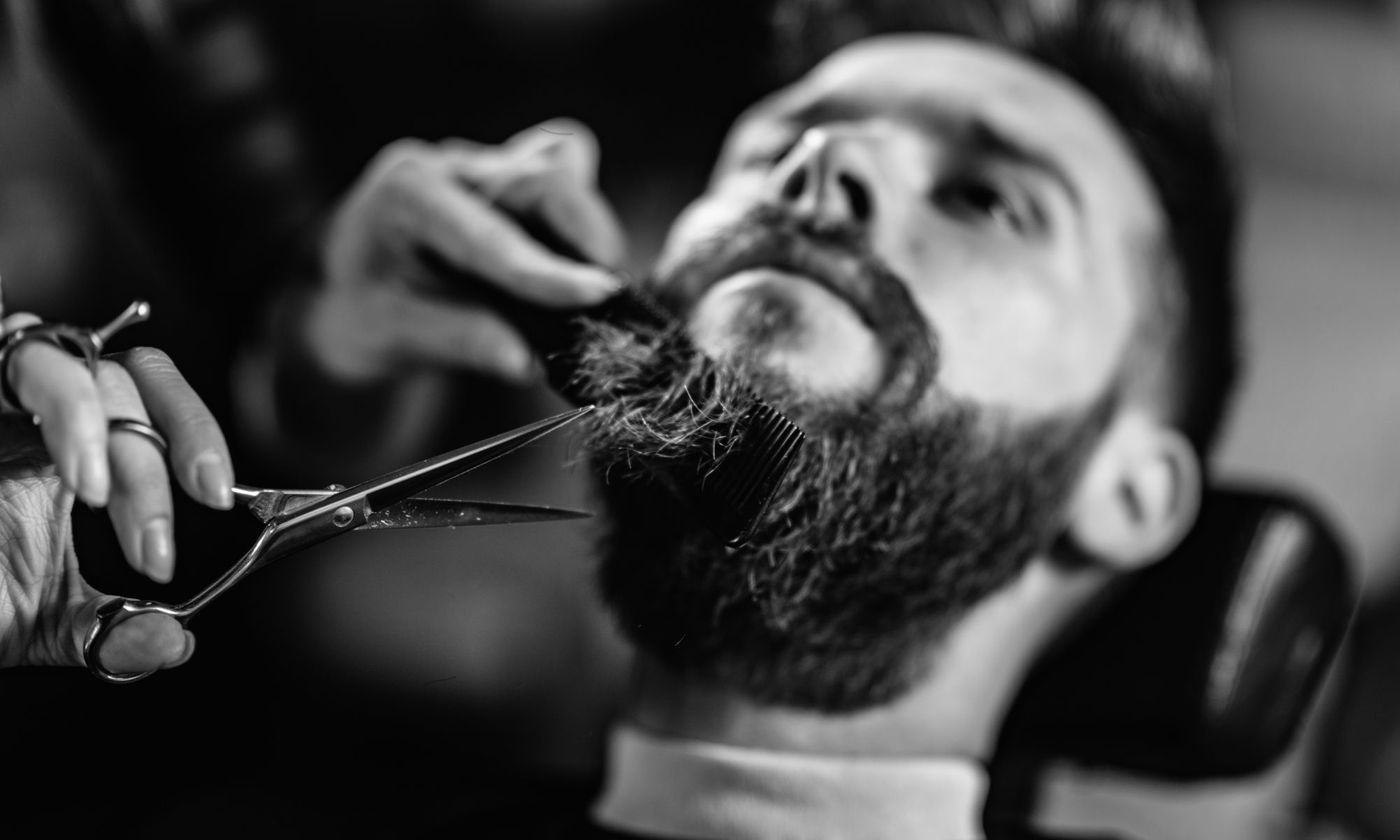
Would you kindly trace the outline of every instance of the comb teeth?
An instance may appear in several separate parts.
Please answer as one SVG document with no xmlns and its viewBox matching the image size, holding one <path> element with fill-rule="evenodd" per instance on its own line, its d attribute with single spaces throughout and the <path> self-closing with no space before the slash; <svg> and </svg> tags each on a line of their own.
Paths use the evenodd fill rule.
<svg viewBox="0 0 1400 840">
<path fill-rule="evenodd" d="M 730 432 L 733 440 L 716 466 L 707 470 L 698 463 L 670 472 L 708 529 L 731 547 L 746 543 L 806 436 L 794 422 L 758 398 Z M 577 407 L 598 401 L 595 395 L 584 393 L 576 381 L 578 343 L 589 320 L 621 327 L 662 327 L 675 322 L 669 311 L 641 289 L 631 285 L 598 306 L 579 312 L 531 306 L 488 284 L 469 283 L 480 303 L 507 317 L 544 360 L 551 386 Z M 525 225 L 533 237 L 559 253 L 580 261 L 587 261 L 583 255 L 547 229 Z M 455 271 L 429 251 L 418 256 L 448 274 Z M 714 371 L 720 365 L 693 348 Z M 717 376 L 706 375 L 700 381 L 713 384 Z"/>
<path fill-rule="evenodd" d="M 696 501 L 702 518 L 713 533 L 731 547 L 738 547 L 747 541 L 805 438 L 805 434 L 796 424 L 768 404 L 758 401 L 743 415 L 734 431 L 736 439 L 715 468 L 700 480 Z"/>
<path fill-rule="evenodd" d="M 731 547 L 742 545 L 749 537 L 806 436 L 796 424 L 758 398 L 725 436 L 732 440 L 715 467 L 692 462 L 667 471 L 709 530 Z M 663 328 L 675 321 L 667 310 L 641 290 L 631 286 L 603 303 L 582 312 L 557 311 L 528 306 L 487 288 L 482 291 L 490 305 L 507 316 L 544 359 L 551 384 L 560 394 L 579 406 L 600 401 L 576 382 L 578 344 L 589 320 L 624 328 Z M 711 388 L 718 379 L 719 364 L 692 347 L 712 372 L 699 378 Z"/>
</svg>

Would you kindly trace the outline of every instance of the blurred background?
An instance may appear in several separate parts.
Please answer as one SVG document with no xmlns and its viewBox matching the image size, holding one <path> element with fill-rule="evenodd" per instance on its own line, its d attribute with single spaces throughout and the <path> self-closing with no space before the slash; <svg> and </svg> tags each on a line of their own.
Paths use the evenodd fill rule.
<svg viewBox="0 0 1400 840">
<path fill-rule="evenodd" d="M 604 190 L 625 220 L 634 268 L 645 267 L 674 212 L 699 190 L 727 123 L 765 88 L 765 3 L 725 0 L 4 0 L 0 60 L 0 264 L 5 308 L 88 325 L 108 319 L 136 295 L 152 300 L 156 317 L 130 339 L 166 348 L 234 434 L 239 480 L 273 486 L 353 482 L 368 465 L 265 444 L 266 406 L 234 405 L 240 340 L 262 328 L 271 290 L 307 279 L 302 245 L 377 149 L 395 138 L 461 136 L 492 143 L 547 117 L 578 117 L 601 137 Z M 627 657 L 590 591 L 590 526 L 561 524 L 509 531 L 373 534 L 346 539 L 262 573 L 199 618 L 200 653 L 188 667 L 124 689 L 100 685 L 83 673 L 0 673 L 0 707 L 22 719 L 33 757 L 9 766 L 11 794 L 58 806 L 78 784 L 86 806 L 61 805 L 68 826 L 96 828 L 119 812 L 139 837 L 220 821 L 201 835 L 353 830 L 396 835 L 410 812 L 417 826 L 445 825 L 475 801 L 500 801 L 526 780 L 584 800 Z M 1203 4 L 1232 74 L 1231 101 L 1249 192 L 1242 255 L 1249 370 L 1220 458 L 1222 472 L 1298 488 L 1340 525 L 1364 581 L 1362 617 L 1312 728 L 1278 771 L 1244 783 L 1170 788 L 1068 774 L 1044 804 L 1050 823 L 1138 826 L 1148 837 L 1279 837 L 1292 814 L 1312 813 L 1313 836 L 1400 837 L 1400 676 L 1389 652 L 1400 645 L 1400 329 L 1400 4 L 1383 0 L 1222 0 Z M 251 543 L 251 522 L 183 507 L 177 515 L 178 577 L 162 593 L 122 569 L 109 527 L 91 515 L 79 522 L 79 550 L 89 579 L 106 590 L 169 599 L 198 590 Z M 527 452 L 453 492 L 586 506 L 583 476 L 560 465 L 560 445 Z M 553 398 L 473 384 L 471 401 L 443 413 L 444 436 L 463 443 L 545 411 Z"/>
</svg>

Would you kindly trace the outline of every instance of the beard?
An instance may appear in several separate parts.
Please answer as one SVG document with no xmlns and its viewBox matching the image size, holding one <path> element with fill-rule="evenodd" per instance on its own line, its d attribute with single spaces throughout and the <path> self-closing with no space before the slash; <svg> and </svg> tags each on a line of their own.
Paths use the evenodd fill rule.
<svg viewBox="0 0 1400 840">
<path fill-rule="evenodd" d="M 856 711 L 893 701 L 925 677 L 936 662 L 936 642 L 967 610 L 1009 583 L 1063 531 L 1064 505 L 1113 408 L 1109 394 L 1074 414 L 1023 421 L 949 396 L 937 386 L 938 340 L 898 277 L 864 249 L 856 231 L 810 228 L 764 210 L 697 248 L 661 282 L 663 302 L 680 316 L 745 253 L 786 265 L 816 262 L 841 269 L 822 278 L 856 308 L 878 337 L 886 363 L 880 388 L 859 400 L 813 399 L 770 370 L 746 364 L 747 352 L 726 359 L 717 382 L 705 378 L 705 366 L 679 324 L 650 330 L 593 325 L 584 346 L 578 375 L 595 392 L 608 394 L 594 413 L 585 442 L 609 512 L 599 568 L 600 587 L 624 634 L 646 654 L 687 677 L 738 691 L 760 703 L 834 712 Z M 797 422 L 808 436 L 746 544 L 732 549 L 710 534 L 673 486 L 666 465 L 701 462 L 725 449 L 714 433 L 743 415 L 756 393 Z"/>
</svg>

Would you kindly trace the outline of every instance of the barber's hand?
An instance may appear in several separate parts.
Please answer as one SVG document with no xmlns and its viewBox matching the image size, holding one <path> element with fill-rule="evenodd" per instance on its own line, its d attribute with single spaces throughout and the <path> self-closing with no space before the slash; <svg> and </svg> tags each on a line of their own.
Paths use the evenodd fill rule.
<svg viewBox="0 0 1400 840">
<path fill-rule="evenodd" d="M 172 524 L 171 474 L 192 498 L 217 509 L 231 508 L 233 475 L 226 442 L 212 415 L 164 353 L 144 347 L 105 358 L 95 380 L 83 362 L 40 340 L 19 344 L 10 363 L 10 380 L 27 414 L 7 407 L 0 417 L 0 665 L 83 665 L 82 646 L 103 596 L 82 580 L 73 546 L 70 517 L 74 496 L 92 507 L 106 506 L 124 556 L 133 568 L 160 583 L 171 579 L 175 558 Z M 147 613 L 115 626 L 99 652 L 103 666 L 113 673 L 141 672 L 183 664 L 194 650 L 194 637 L 168 616 Z M 110 418 L 130 418 L 154 425 L 170 442 L 170 470 L 156 445 L 142 435 L 108 428 Z M 4 334 L 39 320 L 24 314 L 6 317 L 0 325 Z"/>
<path fill-rule="evenodd" d="M 530 381 L 538 369 L 529 346 L 508 322 L 485 307 L 451 300 L 443 293 L 468 282 L 486 282 L 526 302 L 547 307 L 576 308 L 599 303 L 617 290 L 617 280 L 600 266 L 616 266 L 623 257 L 623 238 L 615 216 L 595 186 L 598 152 L 594 136 L 580 124 L 559 119 L 528 129 L 496 147 L 456 139 L 433 144 L 403 139 L 380 152 L 332 219 L 324 252 L 324 284 L 311 303 L 303 336 L 321 367 L 345 382 L 380 381 L 400 371 L 437 367 L 466 369 L 516 382 Z M 575 249 L 587 263 L 561 256 L 528 235 L 526 226 L 542 227 Z"/>
</svg>

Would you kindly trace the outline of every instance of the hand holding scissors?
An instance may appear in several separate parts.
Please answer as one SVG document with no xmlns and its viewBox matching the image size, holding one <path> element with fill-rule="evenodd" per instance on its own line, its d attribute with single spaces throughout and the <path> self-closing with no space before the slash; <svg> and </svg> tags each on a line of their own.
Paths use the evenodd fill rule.
<svg viewBox="0 0 1400 840">
<path fill-rule="evenodd" d="M 92 329 L 43 322 L 31 314 L 14 314 L 0 321 L 0 548 L 0 666 L 83 664 L 83 643 L 102 596 L 82 579 L 72 542 L 70 515 L 75 496 L 93 507 L 105 507 L 127 561 L 137 571 L 159 582 L 170 580 L 174 562 L 171 485 L 178 482 L 192 498 L 210 507 L 231 508 L 233 475 L 225 439 L 210 412 L 163 352 L 146 347 L 103 356 L 106 343 L 116 332 L 147 317 L 150 308 L 138 301 L 105 327 Z M 108 668 L 147 670 L 181 664 L 192 653 L 193 639 L 177 622 L 152 618 L 127 624 L 110 638 L 101 655 Z M 143 431 L 165 430 L 170 442 L 169 464 Z"/>
<path fill-rule="evenodd" d="M 420 497 L 421 492 L 474 469 L 560 429 L 591 410 L 591 406 L 565 412 L 394 471 L 347 489 L 338 488 L 316 491 L 286 491 L 234 486 L 234 496 L 265 524 L 264 530 L 243 557 L 215 582 L 181 605 L 114 597 L 101 605 L 85 641 L 84 653 L 91 672 L 110 682 L 123 683 L 143 679 L 149 672 L 115 673 L 104 666 L 96 654 L 106 636 L 123 622 L 144 615 L 163 615 L 184 624 L 230 587 L 258 569 L 308 547 L 358 529 L 387 529 L 524 523 L 581 517 L 589 514 L 553 508 L 495 502 L 476 502 Z"/>
<path fill-rule="evenodd" d="M 224 436 L 209 411 L 164 353 L 145 347 L 106 357 L 101 353 L 113 333 L 148 316 L 149 307 L 138 301 L 105 328 L 91 329 L 42 322 L 33 315 L 17 314 L 0 321 L 0 620 L 0 666 L 85 664 L 102 678 L 127 683 L 154 671 L 184 663 L 193 651 L 193 638 L 182 624 L 244 576 L 276 559 L 349 530 L 538 521 L 582 515 L 574 512 L 524 506 L 413 498 L 418 492 L 467 471 L 565 425 L 583 412 L 572 412 L 403 469 L 350 490 L 278 491 L 236 486 Z M 179 606 L 104 596 L 82 579 L 72 541 L 70 517 L 74 496 L 95 507 L 106 506 L 127 560 L 133 568 L 162 583 L 171 577 L 174 560 L 171 493 L 172 475 L 191 497 L 213 508 L 227 509 L 242 501 L 268 526 L 244 558 L 197 597 Z"/>
</svg>

